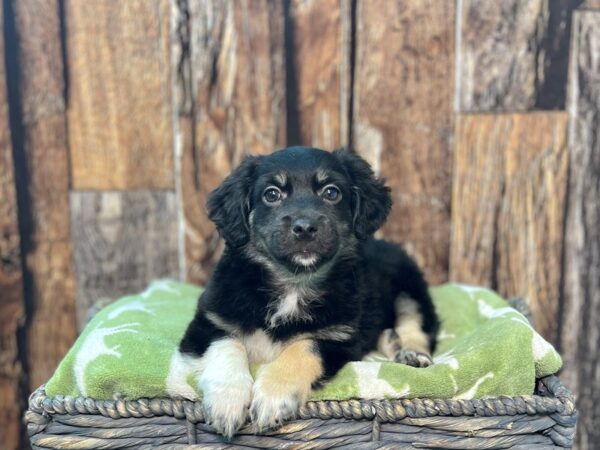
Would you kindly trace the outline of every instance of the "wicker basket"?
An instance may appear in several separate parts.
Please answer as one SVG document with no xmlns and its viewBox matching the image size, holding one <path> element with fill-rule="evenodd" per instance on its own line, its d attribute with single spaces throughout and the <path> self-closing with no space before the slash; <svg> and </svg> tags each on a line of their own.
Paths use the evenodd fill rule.
<svg viewBox="0 0 600 450">
<path fill-rule="evenodd" d="M 536 395 L 473 400 L 421 399 L 386 401 L 331 401 L 309 402 L 299 411 L 299 419 L 288 423 L 279 429 L 262 435 L 254 435 L 248 426 L 230 442 L 226 442 L 203 423 L 201 403 L 180 400 L 160 399 L 143 399 L 135 401 L 101 401 L 88 398 L 61 397 L 47 398 L 42 387 L 31 395 L 26 419 L 32 447 L 36 449 L 87 449 L 148 448 L 171 449 L 195 448 L 200 449 L 299 449 L 351 448 L 356 449 L 402 449 L 425 448 L 448 449 L 521 449 L 526 450 L 560 448 L 570 448 L 575 433 L 576 413 L 572 395 L 554 375 L 538 381 Z"/>
<path fill-rule="evenodd" d="M 110 401 L 58 396 L 52 399 L 46 396 L 43 386 L 32 394 L 25 418 L 33 449 L 184 449 L 323 449 L 336 448 L 359 449 L 516 449 L 531 450 L 570 448 L 574 438 L 577 415 L 572 394 L 555 375 L 538 380 L 535 395 L 475 400 L 422 399 L 366 401 L 353 400 L 308 402 L 299 412 L 297 420 L 289 422 L 277 430 L 259 435 L 253 434 L 250 426 L 244 427 L 232 441 L 226 442 L 203 422 L 203 411 L 200 403 L 182 400 L 162 399 L 143 399 L 132 401 Z M 531 320 L 530 311 L 522 297 L 509 300 L 511 305 Z"/>
</svg>

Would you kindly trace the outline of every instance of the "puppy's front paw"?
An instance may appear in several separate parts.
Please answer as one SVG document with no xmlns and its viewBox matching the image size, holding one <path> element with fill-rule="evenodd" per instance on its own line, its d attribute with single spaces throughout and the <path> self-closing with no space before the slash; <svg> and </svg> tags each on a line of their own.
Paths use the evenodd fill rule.
<svg viewBox="0 0 600 450">
<path fill-rule="evenodd" d="M 424 368 L 430 366 L 433 362 L 431 356 L 427 353 L 419 352 L 414 350 L 406 349 L 402 349 L 397 351 L 394 357 L 394 361 L 400 363 L 408 365 L 413 367 L 420 368 Z"/>
<path fill-rule="evenodd" d="M 239 380 L 236 384 L 229 382 L 215 383 L 208 389 L 204 392 L 203 405 L 206 423 L 214 428 L 217 432 L 229 440 L 246 421 L 252 393 L 252 383 Z"/>
<path fill-rule="evenodd" d="M 305 400 L 308 394 L 307 392 L 303 392 L 293 385 L 285 382 L 279 382 L 268 385 L 258 382 L 254 386 L 252 403 L 250 407 L 250 417 L 253 423 L 255 432 L 258 432 L 277 427 L 282 425 L 284 421 L 295 417 L 299 407 Z"/>
</svg>

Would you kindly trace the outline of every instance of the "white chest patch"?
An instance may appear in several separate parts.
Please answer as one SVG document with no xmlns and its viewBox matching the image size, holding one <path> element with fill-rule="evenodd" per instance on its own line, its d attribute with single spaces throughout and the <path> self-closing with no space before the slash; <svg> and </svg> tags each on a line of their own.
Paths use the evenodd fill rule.
<svg viewBox="0 0 600 450">
<path fill-rule="evenodd" d="M 242 338 L 250 363 L 267 363 L 272 361 L 282 352 L 282 343 L 273 342 L 269 336 L 262 330 L 258 330 L 251 334 L 246 335 Z"/>
<path fill-rule="evenodd" d="M 285 323 L 297 318 L 308 319 L 310 318 L 304 311 L 304 299 L 299 290 L 295 289 L 290 289 L 281 296 L 276 308 L 269 318 L 269 326 L 273 327 L 281 323 Z"/>
</svg>

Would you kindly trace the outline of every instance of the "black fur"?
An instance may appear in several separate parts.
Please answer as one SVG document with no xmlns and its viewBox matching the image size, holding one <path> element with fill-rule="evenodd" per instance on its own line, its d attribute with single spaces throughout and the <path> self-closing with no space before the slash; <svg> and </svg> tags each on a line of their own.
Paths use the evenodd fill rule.
<svg viewBox="0 0 600 450">
<path fill-rule="evenodd" d="M 317 384 L 331 377 L 348 361 L 360 359 L 375 347 L 382 329 L 395 327 L 394 300 L 402 294 L 418 302 L 423 320 L 423 329 L 430 337 L 432 351 L 438 324 L 425 280 L 415 262 L 398 245 L 373 239 L 372 235 L 384 222 L 391 207 L 390 190 L 373 173 L 368 164 L 351 150 L 340 150 L 330 153 L 313 148 L 295 147 L 276 152 L 269 156 L 249 157 L 212 193 L 208 201 L 209 216 L 216 224 L 226 242 L 226 249 L 200 299 L 197 312 L 181 343 L 181 352 L 201 356 L 212 342 L 229 333 L 206 319 L 206 313 L 211 312 L 236 329 L 237 334 L 249 334 L 262 328 L 273 341 L 286 341 L 302 333 L 314 335 L 315 350 L 323 361 L 324 374 Z M 275 322 L 271 321 L 273 309 L 279 304 L 283 291 L 295 283 L 310 294 L 300 316 Z M 322 187 L 314 179 L 318 170 L 328 174 L 327 184 L 331 182 L 339 188 L 342 198 L 335 203 L 324 201 Z M 285 173 L 285 185 L 279 186 L 286 197 L 275 206 L 264 201 L 265 188 L 280 182 L 273 175 Z M 318 229 L 312 240 L 296 239 L 291 231 L 300 218 Z M 352 331 L 347 339 L 319 337 L 318 331 L 335 325 L 343 325 Z M 296 261 L 314 257 L 318 261 L 306 267 Z"/>
</svg>

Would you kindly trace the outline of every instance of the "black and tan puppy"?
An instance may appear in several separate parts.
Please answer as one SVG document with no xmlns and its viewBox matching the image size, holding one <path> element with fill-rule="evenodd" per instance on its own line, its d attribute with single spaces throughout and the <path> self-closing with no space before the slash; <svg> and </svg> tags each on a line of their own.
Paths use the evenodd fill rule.
<svg viewBox="0 0 600 450">
<path fill-rule="evenodd" d="M 334 375 L 347 362 L 360 359 L 371 350 L 378 349 L 394 360 L 417 367 L 430 365 L 438 322 L 421 271 L 401 248 L 388 242 L 373 239 L 372 235 L 384 222 L 391 206 L 390 190 L 373 173 L 368 164 L 356 154 L 347 150 L 328 152 L 313 148 L 294 147 L 278 151 L 268 156 L 249 157 L 211 194 L 207 205 L 210 218 L 215 222 L 226 242 L 226 249 L 200 299 L 197 311 L 180 345 L 182 357 L 195 366 L 198 384 L 202 391 L 207 420 L 221 434 L 229 438 L 243 425 L 249 414 L 257 431 L 270 428 L 293 416 L 314 388 Z M 250 373 L 249 363 L 263 363 L 254 380 Z"/>
</svg>

